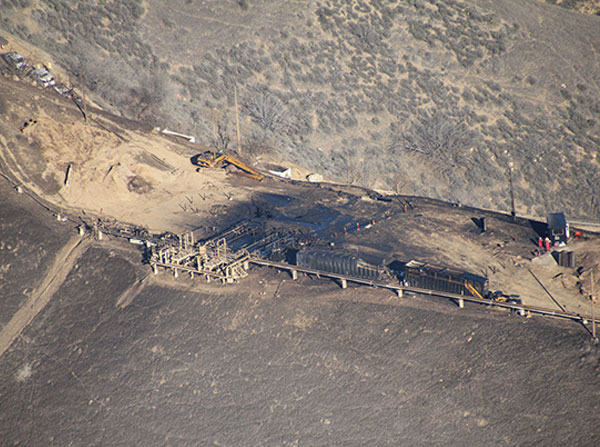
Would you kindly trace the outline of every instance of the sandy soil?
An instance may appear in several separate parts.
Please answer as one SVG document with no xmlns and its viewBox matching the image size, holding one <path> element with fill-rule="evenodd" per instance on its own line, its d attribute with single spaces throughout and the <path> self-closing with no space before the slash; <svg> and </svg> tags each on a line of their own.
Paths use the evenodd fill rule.
<svg viewBox="0 0 600 447">
<path fill-rule="evenodd" d="M 248 193 L 242 186 L 230 184 L 225 171 L 206 169 L 197 174 L 189 159 L 200 150 L 177 144 L 153 131 L 143 133 L 130 131 L 116 125 L 90 109 L 91 117 L 86 123 L 72 102 L 51 92 L 28 88 L 16 82 L 4 81 L 0 86 L 4 99 L 12 104 L 5 113 L 6 120 L 0 140 L 4 149 L 0 154 L 4 165 L 9 167 L 18 182 L 59 206 L 70 209 L 75 213 L 85 213 L 112 218 L 156 230 L 179 232 L 194 226 L 201 220 L 211 216 L 211 208 L 219 205 L 234 204 L 248 198 Z M 32 118 L 37 122 L 21 131 L 23 124 Z M 69 168 L 68 183 L 65 176 Z"/>
</svg>

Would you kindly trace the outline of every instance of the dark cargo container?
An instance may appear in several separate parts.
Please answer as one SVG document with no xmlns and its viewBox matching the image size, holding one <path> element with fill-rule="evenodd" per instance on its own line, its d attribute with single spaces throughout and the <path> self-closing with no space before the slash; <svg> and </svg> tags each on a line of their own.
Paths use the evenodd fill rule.
<svg viewBox="0 0 600 447">
<path fill-rule="evenodd" d="M 462 295 L 467 295 L 485 297 L 488 292 L 488 279 L 484 277 L 460 270 L 413 260 L 405 264 L 404 267 L 400 273 L 400 277 L 406 286 L 424 289 L 442 291 Z"/>
<path fill-rule="evenodd" d="M 553 243 L 556 242 L 560 243 L 561 242 L 566 243 L 569 238 L 569 225 L 566 220 L 564 213 L 552 213 L 547 216 L 547 229 L 548 235 Z"/>
<path fill-rule="evenodd" d="M 342 252 L 312 249 L 306 249 L 296 252 L 296 265 L 307 268 L 345 275 L 353 277 L 376 280 L 382 280 L 385 276 L 385 269 L 368 263 L 353 254 Z"/>
</svg>

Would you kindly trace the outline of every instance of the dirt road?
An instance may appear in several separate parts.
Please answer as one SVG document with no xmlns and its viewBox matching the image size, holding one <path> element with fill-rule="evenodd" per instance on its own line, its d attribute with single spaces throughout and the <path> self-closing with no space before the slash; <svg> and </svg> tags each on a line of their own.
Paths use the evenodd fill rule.
<svg viewBox="0 0 600 447">
<path fill-rule="evenodd" d="M 8 323 L 4 326 L 0 332 L 0 358 L 22 332 L 44 308 L 48 303 L 62 284 L 69 273 L 79 258 L 87 249 L 91 244 L 90 239 L 83 239 L 78 236 L 74 236 L 57 254 L 54 262 L 46 273 L 43 282 L 37 289 L 32 292 L 30 297 L 14 315 Z"/>
</svg>

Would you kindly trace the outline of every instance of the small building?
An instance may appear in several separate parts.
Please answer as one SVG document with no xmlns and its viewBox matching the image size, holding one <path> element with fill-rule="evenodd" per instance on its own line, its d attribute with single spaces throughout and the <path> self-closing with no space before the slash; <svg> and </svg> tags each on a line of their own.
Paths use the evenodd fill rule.
<svg viewBox="0 0 600 447">
<path fill-rule="evenodd" d="M 547 234 L 553 243 L 566 243 L 569 238 L 569 226 L 566 220 L 564 213 L 552 213 L 547 215 Z"/>
</svg>

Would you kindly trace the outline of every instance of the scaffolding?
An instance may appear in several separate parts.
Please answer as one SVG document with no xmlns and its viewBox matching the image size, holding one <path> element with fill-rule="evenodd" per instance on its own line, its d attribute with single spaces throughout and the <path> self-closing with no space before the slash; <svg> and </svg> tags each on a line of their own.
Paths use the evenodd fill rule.
<svg viewBox="0 0 600 447">
<path fill-rule="evenodd" d="M 296 231 L 266 229 L 265 222 L 253 221 L 247 221 L 238 224 L 207 240 L 197 241 L 192 230 L 177 236 L 176 240 L 168 239 L 151 247 L 149 262 L 155 274 L 161 268 L 173 272 L 176 278 L 180 273 L 187 272 L 192 277 L 197 275 L 204 278 L 208 281 L 219 280 L 225 283 L 233 283 L 248 276 L 249 259 L 281 258 L 287 248 L 296 244 L 303 236 Z"/>
<path fill-rule="evenodd" d="M 232 251 L 227 249 L 227 239 L 223 237 L 202 242 L 195 241 L 193 232 L 187 232 L 180 236 L 177 244 L 154 247 L 151 253 L 149 262 L 156 275 L 159 267 L 172 271 L 176 278 L 182 272 L 188 272 L 192 278 L 197 274 L 209 281 L 213 279 L 220 280 L 224 283 L 231 283 L 247 276 L 249 253 L 245 250 Z"/>
</svg>

